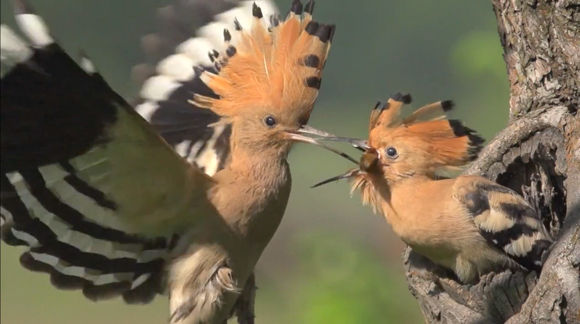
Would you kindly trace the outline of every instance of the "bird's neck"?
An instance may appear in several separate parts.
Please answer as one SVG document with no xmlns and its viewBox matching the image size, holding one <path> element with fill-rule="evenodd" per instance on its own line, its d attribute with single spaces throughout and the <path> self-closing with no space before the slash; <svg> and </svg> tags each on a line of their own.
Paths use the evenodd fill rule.
<svg viewBox="0 0 580 324">
<path fill-rule="evenodd" d="M 376 195 L 380 196 L 378 209 L 382 210 L 383 214 L 387 220 L 396 231 L 397 224 L 404 221 L 404 210 L 400 210 L 396 202 L 401 198 L 407 198 L 407 196 L 415 190 L 420 190 L 420 186 L 435 180 L 433 180 L 426 176 L 417 175 L 411 177 L 400 179 L 396 181 L 388 181 L 381 177 L 376 177 L 372 178 L 373 185 Z"/>
<path fill-rule="evenodd" d="M 257 150 L 253 147 L 241 146 L 232 146 L 231 163 L 227 166 L 231 171 L 257 181 L 276 181 L 281 172 L 285 170 L 287 153 L 277 149 L 263 149 Z"/>
<path fill-rule="evenodd" d="M 285 210 L 290 191 L 291 179 L 288 165 L 285 159 L 285 155 L 281 155 L 277 152 L 265 150 L 260 155 L 252 150 L 245 150 L 241 147 L 236 147 L 232 152 L 230 164 L 214 176 L 216 183 L 211 195 L 211 199 L 220 214 L 231 229 L 241 237 L 253 240 L 249 244 L 265 245 L 271 238 L 278 226 Z"/>
</svg>

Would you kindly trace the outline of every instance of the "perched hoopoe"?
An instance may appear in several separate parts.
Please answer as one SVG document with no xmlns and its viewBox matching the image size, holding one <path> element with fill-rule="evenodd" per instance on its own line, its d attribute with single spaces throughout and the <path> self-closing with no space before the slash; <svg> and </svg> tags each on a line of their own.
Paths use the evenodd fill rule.
<svg viewBox="0 0 580 324">
<path fill-rule="evenodd" d="M 360 189 L 364 204 L 370 204 L 375 212 L 380 210 L 397 235 L 416 252 L 428 258 L 435 263 L 452 270 L 463 283 L 471 283 L 477 280 L 481 274 L 494 270 L 525 267 L 530 270 L 540 270 L 542 263 L 542 253 L 551 244 L 551 239 L 534 209 L 516 192 L 479 176 L 460 176 L 454 179 L 442 178 L 441 175 L 457 169 L 475 159 L 484 140 L 456 120 L 447 120 L 444 113 L 453 107 L 450 101 L 437 102 L 420 108 L 405 118 L 399 118 L 401 107 L 411 100 L 409 95 L 396 94 L 383 105 L 378 103 L 371 113 L 368 142 L 350 140 L 357 146 L 365 150 L 358 168 L 318 184 L 319 185 L 343 178 L 353 178 L 352 191 Z"/>
<path fill-rule="evenodd" d="M 189 92 L 190 109 L 211 117 L 215 136 L 203 143 L 213 147 L 228 147 L 219 154 L 198 148 L 207 158 L 191 156 L 193 149 L 182 150 L 179 141 L 173 142 L 176 152 L 117 94 L 107 85 L 89 60 L 83 57 L 78 65 L 55 43 L 42 19 L 20 0 L 16 2 L 16 21 L 29 42 L 24 41 L 5 25 L 1 26 L 1 62 L 14 65 L 1 79 L 2 239 L 8 244 L 29 246 L 29 250 L 22 255 L 21 262 L 28 269 L 50 273 L 52 283 L 59 288 L 77 288 L 93 300 L 121 295 L 129 303 L 149 302 L 157 293 L 168 292 L 170 299 L 170 322 L 175 323 L 222 323 L 230 316 L 236 301 L 262 252 L 277 228 L 287 204 L 291 182 L 286 158 L 293 141 L 319 144 L 310 136 L 323 134 L 306 126 L 320 87 L 321 73 L 329 51 L 335 27 L 312 21 L 313 1 L 304 6 L 295 0 L 286 19 L 280 21 L 275 14 L 266 18 L 257 3 L 245 2 L 220 16 L 229 19 L 233 29 L 221 29 L 223 51 L 209 51 L 213 66 L 179 71 L 180 64 L 195 60 L 194 42 L 183 44 L 183 50 L 159 65 L 159 75 L 146 82 L 142 94 L 144 100 L 138 111 L 145 116 L 147 110 L 164 110 L 183 105 L 171 91 L 187 86 L 179 95 Z M 239 11 L 250 7 L 251 19 Z"/>
</svg>

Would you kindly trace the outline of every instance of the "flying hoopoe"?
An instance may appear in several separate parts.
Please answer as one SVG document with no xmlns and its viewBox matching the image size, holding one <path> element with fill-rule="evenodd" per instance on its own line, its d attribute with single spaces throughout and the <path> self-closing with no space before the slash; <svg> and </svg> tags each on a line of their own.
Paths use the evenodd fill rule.
<svg viewBox="0 0 580 324">
<path fill-rule="evenodd" d="M 286 157 L 294 141 L 319 144 L 313 136 L 320 137 L 322 133 L 306 126 L 320 87 L 321 73 L 327 58 L 335 28 L 312 20 L 313 1 L 303 5 L 297 0 L 284 21 L 273 15 L 266 17 L 257 3 L 245 2 L 219 16 L 220 22 L 205 31 L 214 32 L 227 19 L 232 28 L 222 29 L 219 50 L 210 50 L 208 57 L 212 65 L 187 66 L 188 61 L 197 64 L 196 43 L 202 51 L 211 40 L 197 37 L 182 43 L 175 54 L 159 63 L 156 75 L 145 82 L 141 93 L 143 101 L 136 109 L 153 124 L 174 147 L 175 152 L 130 105 L 109 87 L 87 58 L 81 57 L 79 66 L 55 43 L 43 20 L 22 1 L 16 1 L 16 22 L 28 41 L 24 41 L 5 25 L 1 26 L 1 63 L 14 65 L 1 79 L 2 240 L 8 244 L 29 246 L 29 250 L 22 255 L 21 263 L 30 270 L 48 272 L 55 287 L 81 289 L 88 298 L 95 300 L 121 295 L 128 303 L 148 303 L 157 293 L 168 292 L 170 300 L 170 322 L 175 323 L 221 323 L 230 317 L 233 307 L 262 252 L 277 228 L 285 209 L 290 191 L 291 179 Z M 163 124 L 155 116 L 182 113 L 187 99 L 191 111 L 181 114 L 190 118 L 196 110 L 213 134 L 210 138 L 196 139 L 195 133 L 163 134 Z M 179 129 L 174 118 L 167 121 L 170 130 Z"/>
<path fill-rule="evenodd" d="M 352 178 L 352 191 L 361 190 L 363 204 L 370 204 L 374 211 L 380 210 L 397 235 L 416 252 L 428 258 L 435 263 L 452 270 L 463 283 L 474 283 L 483 273 L 506 268 L 525 268 L 531 270 L 541 270 L 543 252 L 551 245 L 551 239 L 534 209 L 520 196 L 512 190 L 479 176 L 461 176 L 451 179 L 440 176 L 460 168 L 476 158 L 484 141 L 474 131 L 464 126 L 458 120 L 446 120 L 445 112 L 452 108 L 452 101 L 436 102 L 417 109 L 406 118 L 400 118 L 401 107 L 411 101 L 410 95 L 397 94 L 389 99 L 385 105 L 378 103 L 371 112 L 368 143 L 354 140 L 349 141 L 365 151 L 360 160 L 359 168 L 351 170 L 340 176 L 323 181 L 315 186 L 344 178 Z"/>
</svg>

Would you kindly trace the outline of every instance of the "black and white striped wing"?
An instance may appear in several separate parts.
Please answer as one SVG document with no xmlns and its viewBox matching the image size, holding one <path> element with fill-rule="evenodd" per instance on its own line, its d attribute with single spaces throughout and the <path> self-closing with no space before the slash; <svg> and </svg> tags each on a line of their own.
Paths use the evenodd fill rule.
<svg viewBox="0 0 580 324">
<path fill-rule="evenodd" d="M 456 191 L 460 193 L 459 199 L 470 213 L 480 233 L 489 243 L 505 253 L 527 269 L 532 270 L 539 270 L 542 265 L 542 257 L 545 250 L 550 246 L 552 241 L 536 211 L 520 196 L 512 190 L 482 178 L 477 177 L 475 181 L 472 181 L 461 189 Z"/>
<path fill-rule="evenodd" d="M 205 70 L 216 70 L 214 53 L 225 51 L 224 29 L 232 29 L 236 20 L 239 26 L 251 27 L 252 15 L 252 3 L 257 2 L 266 17 L 274 15 L 277 10 L 271 1 L 216 1 L 198 0 L 190 1 L 180 0 L 160 9 L 158 14 L 160 29 L 159 33 L 147 35 L 143 39 L 143 49 L 152 60 L 153 64 L 143 64 L 134 68 L 134 78 L 142 84 L 139 102 L 135 108 L 181 156 L 211 176 L 223 167 L 228 160 L 230 127 L 222 124 L 211 126 L 219 120 L 219 116 L 207 109 L 198 109 L 189 102 L 195 93 L 207 96 L 216 96 L 198 77 Z M 197 32 L 193 38 L 193 33 L 197 28 Z M 192 32 L 184 34 L 184 30 Z"/>
<path fill-rule="evenodd" d="M 97 299 L 120 295 L 128 302 L 147 302 L 160 291 L 164 264 L 179 233 L 176 229 L 185 227 L 199 215 L 199 205 L 205 203 L 205 191 L 211 180 L 201 171 L 193 167 L 175 153 L 137 113 L 96 74 L 90 61 L 82 57 L 79 66 L 54 42 L 41 18 L 33 13 L 20 2 L 16 2 L 18 26 L 29 41 L 24 41 L 5 25 L 1 26 L 1 63 L 13 66 L 1 79 L 1 218 L 2 240 L 8 244 L 29 246 L 29 250 L 22 255 L 21 262 L 28 269 L 50 273 L 52 282 L 60 288 L 80 288 L 88 298 Z"/>
</svg>

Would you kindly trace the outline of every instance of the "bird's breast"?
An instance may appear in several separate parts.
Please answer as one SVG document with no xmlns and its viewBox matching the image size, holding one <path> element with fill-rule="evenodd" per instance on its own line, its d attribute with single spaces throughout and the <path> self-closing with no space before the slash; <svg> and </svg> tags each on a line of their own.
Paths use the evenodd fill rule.
<svg viewBox="0 0 580 324">
<path fill-rule="evenodd" d="M 288 165 L 284 162 L 278 165 L 256 166 L 248 172 L 224 174 L 212 192 L 210 198 L 222 218 L 229 228 L 245 243 L 252 245 L 256 244 L 261 245 L 267 244 L 276 230 L 285 211 L 291 188 L 291 179 Z"/>
<path fill-rule="evenodd" d="M 397 235 L 408 244 L 422 250 L 429 250 L 440 251 L 445 254 L 449 251 L 458 251 L 465 242 L 470 240 L 477 232 L 470 219 L 463 214 L 457 203 L 452 197 L 450 187 L 445 181 L 431 181 L 427 182 L 412 182 L 393 188 L 391 200 L 383 203 L 383 213 Z"/>
</svg>

